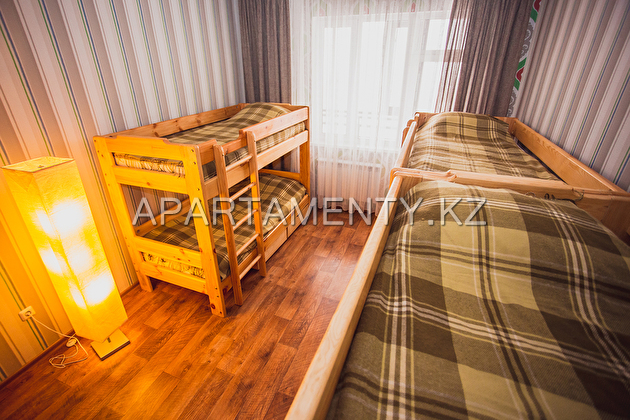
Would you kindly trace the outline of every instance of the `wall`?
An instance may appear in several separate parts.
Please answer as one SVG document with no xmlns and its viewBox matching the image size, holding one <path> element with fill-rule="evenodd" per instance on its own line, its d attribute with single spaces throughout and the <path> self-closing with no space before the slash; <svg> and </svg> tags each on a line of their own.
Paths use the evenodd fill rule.
<svg viewBox="0 0 630 420">
<path fill-rule="evenodd" d="M 110 213 L 91 139 L 96 134 L 105 134 L 155 122 L 243 102 L 244 94 L 237 0 L 2 0 L 0 6 L 0 164 L 5 165 L 40 156 L 72 157 L 76 160 L 110 264 L 120 291 L 124 291 L 137 281 L 115 220 Z M 0 177 L 3 205 L 0 209 L 0 282 L 0 380 L 5 378 L 56 340 L 55 334 L 44 332 L 31 322 L 21 323 L 16 312 L 28 305 L 34 305 L 39 318 L 66 332 L 70 327 L 49 284 L 28 237 L 14 218 L 15 209 L 8 200 Z"/>
<path fill-rule="evenodd" d="M 537 25 L 514 112 L 515 116 L 624 189 L 630 191 L 630 90 L 628 86 L 630 79 L 630 0 L 603 1 L 571 0 L 559 0 L 552 2 L 544 1 Z"/>
</svg>

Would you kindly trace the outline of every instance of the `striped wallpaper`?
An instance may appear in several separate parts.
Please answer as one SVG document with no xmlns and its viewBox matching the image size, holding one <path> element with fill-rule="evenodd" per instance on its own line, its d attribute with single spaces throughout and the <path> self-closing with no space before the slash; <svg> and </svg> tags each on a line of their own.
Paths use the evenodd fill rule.
<svg viewBox="0 0 630 420">
<path fill-rule="evenodd" d="M 537 25 L 519 93 L 514 109 L 514 115 L 540 133 L 624 189 L 630 191 L 630 90 L 628 85 L 630 80 L 630 0 L 589 1 L 585 0 L 558 0 L 551 2 L 544 1 Z"/>
<path fill-rule="evenodd" d="M 93 153 L 92 135 L 112 132 L 243 102 L 244 88 L 237 0 L 1 0 L 0 5 L 0 166 L 40 156 L 73 157 L 77 162 L 110 264 L 120 290 L 125 290 L 136 280 L 116 223 L 108 209 L 106 193 L 101 182 L 97 161 Z M 15 265 L 10 270 L 0 264 L 0 307 L 7 308 L 0 321 L 0 380 L 5 378 L 55 340 L 54 335 L 43 335 L 29 323 L 21 323 L 14 312 L 26 305 L 42 305 L 43 317 L 63 328 L 68 322 L 54 303 L 26 299 L 27 279 L 33 275 Z M 23 238 L 22 232 L 10 222 L 0 226 L 0 233 L 16 238 Z M 20 255 L 23 240 L 19 239 L 10 252 Z M 3 242 L 1 263 L 8 258 Z M 32 264 L 27 259 L 22 266 Z"/>
</svg>

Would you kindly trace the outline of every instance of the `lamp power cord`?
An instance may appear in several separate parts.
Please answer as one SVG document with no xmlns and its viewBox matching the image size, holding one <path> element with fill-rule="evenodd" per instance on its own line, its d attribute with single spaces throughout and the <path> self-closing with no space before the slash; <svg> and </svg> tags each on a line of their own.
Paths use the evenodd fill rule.
<svg viewBox="0 0 630 420">
<path fill-rule="evenodd" d="M 68 338 L 66 345 L 68 348 L 75 347 L 75 352 L 71 355 L 61 354 L 54 356 L 49 359 L 49 363 L 54 367 L 60 369 L 68 367 L 69 365 L 78 363 L 84 361 L 88 358 L 88 353 L 75 335 L 71 336 L 66 335 L 49 327 L 35 318 L 35 316 L 30 316 L 35 322 L 49 330 L 56 333 L 61 336 Z M 79 346 L 86 355 L 80 359 L 75 359 L 79 353 Z"/>
</svg>

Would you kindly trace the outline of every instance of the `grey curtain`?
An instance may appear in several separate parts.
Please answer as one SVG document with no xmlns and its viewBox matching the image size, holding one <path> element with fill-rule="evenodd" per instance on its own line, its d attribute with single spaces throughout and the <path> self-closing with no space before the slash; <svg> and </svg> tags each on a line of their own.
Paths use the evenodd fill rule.
<svg viewBox="0 0 630 420">
<path fill-rule="evenodd" d="M 291 97 L 290 38 L 289 0 L 239 0 L 239 7 L 243 61 L 246 98 L 247 102 L 290 102 Z"/>
<path fill-rule="evenodd" d="M 490 1 L 468 0 L 455 0 L 453 4 L 444 63 L 436 107 L 438 111 L 464 111 L 506 117 L 519 58 L 525 36 L 533 0 L 498 0 Z"/>
</svg>

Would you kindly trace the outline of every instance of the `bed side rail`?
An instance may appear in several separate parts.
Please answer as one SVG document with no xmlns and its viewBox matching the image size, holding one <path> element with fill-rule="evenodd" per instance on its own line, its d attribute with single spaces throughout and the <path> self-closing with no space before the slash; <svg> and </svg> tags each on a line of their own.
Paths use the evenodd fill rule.
<svg viewBox="0 0 630 420">
<path fill-rule="evenodd" d="M 259 170 L 299 181 L 307 188 L 307 195 L 310 195 L 310 131 L 309 110 L 308 106 L 291 106 L 294 110 L 289 113 L 280 116 L 254 125 L 241 130 L 238 139 L 222 146 L 226 154 L 247 146 L 248 138 L 252 137 L 255 142 L 282 131 L 299 123 L 305 123 L 305 130 L 278 144 L 257 154 L 257 161 Z M 262 170 L 264 167 L 299 147 L 299 173 L 293 173 L 286 171 Z M 229 186 L 233 185 L 231 176 Z M 242 179 L 246 176 L 244 171 Z"/>
<path fill-rule="evenodd" d="M 500 175 L 482 174 L 464 171 L 450 170 L 446 172 L 433 172 L 399 167 L 392 169 L 390 175 L 393 180 L 396 176 L 417 177 L 427 180 L 445 181 L 488 188 L 506 188 L 524 194 L 538 197 L 572 201 L 579 207 L 601 222 L 621 239 L 628 243 L 628 230 L 630 226 L 630 218 L 626 215 L 630 214 L 630 194 L 623 191 L 610 191 L 594 188 L 583 188 L 570 185 L 562 181 L 558 181 Z"/>
<path fill-rule="evenodd" d="M 296 420 L 309 419 L 321 419 L 325 418 L 357 325 L 363 307 L 382 254 L 396 210 L 396 202 L 400 194 L 402 180 L 400 177 L 395 179 L 390 188 L 387 197 L 387 206 L 381 209 L 350 280 L 329 325 L 327 330 L 299 388 L 288 413 L 286 419 Z"/>
<path fill-rule="evenodd" d="M 622 189 L 593 170 L 578 160 L 567 152 L 526 125 L 514 117 L 509 121 L 510 127 L 510 133 L 514 136 L 562 179 L 569 184 L 577 187 L 581 187 L 599 189 L 611 191 L 623 192 Z"/>
<path fill-rule="evenodd" d="M 178 193 L 187 194 L 187 180 L 180 174 L 172 173 L 142 168 L 144 169 L 123 166 L 116 163 L 114 154 L 127 154 L 152 158 L 165 159 L 184 162 L 187 156 L 186 150 L 191 146 L 171 143 L 166 139 L 140 136 L 119 135 L 113 138 L 101 136 L 94 137 L 101 159 L 102 167 L 109 167 L 117 182 L 121 184 L 170 191 Z M 216 143 L 215 139 L 199 145 L 193 146 L 203 158 L 213 157 L 212 152 L 212 146 Z"/>
<path fill-rule="evenodd" d="M 110 134 L 104 137 L 114 137 L 122 135 L 140 136 L 163 137 L 182 131 L 208 124 L 224 120 L 231 117 L 243 108 L 245 104 L 240 104 L 232 106 L 176 118 L 126 130 Z"/>
</svg>

